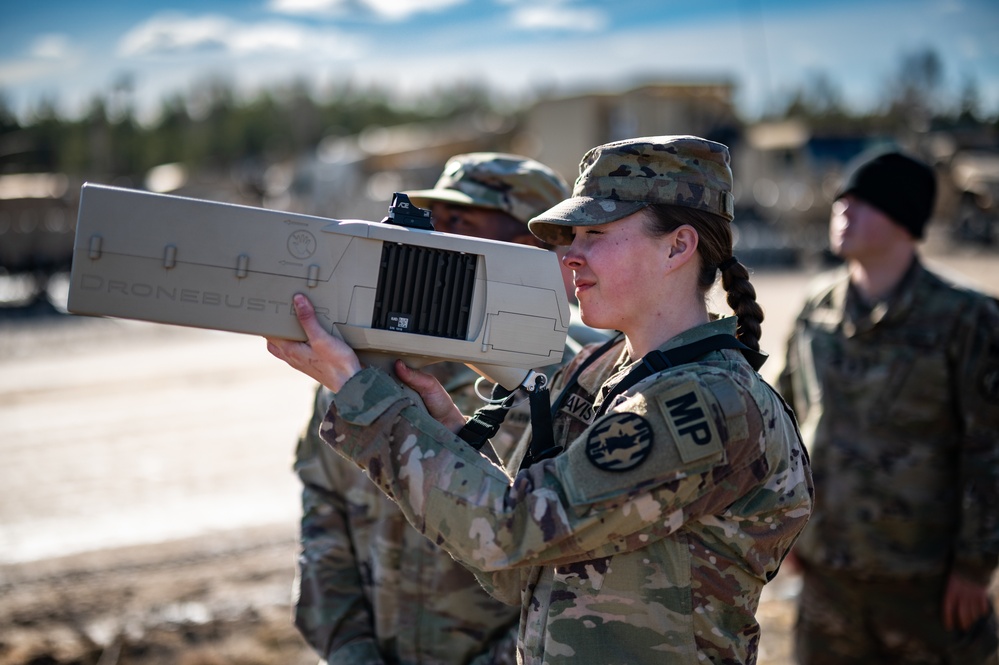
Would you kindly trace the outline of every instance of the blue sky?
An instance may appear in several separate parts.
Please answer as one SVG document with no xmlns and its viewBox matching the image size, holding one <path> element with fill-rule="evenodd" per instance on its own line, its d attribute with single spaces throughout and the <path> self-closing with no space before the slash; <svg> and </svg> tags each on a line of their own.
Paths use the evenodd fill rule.
<svg viewBox="0 0 999 665">
<path fill-rule="evenodd" d="M 249 95 L 261 87 L 300 78 L 319 89 L 345 80 L 385 85 L 402 96 L 458 81 L 484 81 L 511 99 L 553 86 L 566 92 L 621 89 L 652 80 L 720 78 L 734 80 L 739 108 L 748 119 L 818 72 L 828 77 L 852 106 L 869 109 L 896 74 L 903 55 L 932 47 L 942 57 L 945 95 L 953 99 L 968 79 L 976 81 L 985 112 L 999 116 L 999 2 L 992 0 L 528 0 L 202 0 L 127 2 L 123 0 L 5 2 L 0 27 L 0 94 L 21 115 L 45 100 L 55 101 L 64 114 L 77 115 L 96 94 L 109 92 L 119 80 L 130 79 L 139 112 L 148 116 L 167 95 L 187 92 L 195 82 L 223 76 Z"/>
</svg>

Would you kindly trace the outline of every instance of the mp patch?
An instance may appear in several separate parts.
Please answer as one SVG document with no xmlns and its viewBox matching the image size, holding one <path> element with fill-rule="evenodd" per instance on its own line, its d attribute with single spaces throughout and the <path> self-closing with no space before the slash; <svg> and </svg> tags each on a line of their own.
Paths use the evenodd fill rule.
<svg viewBox="0 0 999 665">
<path fill-rule="evenodd" d="M 696 384 L 684 384 L 657 396 L 656 400 L 663 414 L 665 422 L 671 433 L 683 462 L 688 463 L 722 452 L 722 443 L 700 386 Z"/>
<path fill-rule="evenodd" d="M 651 451 L 653 440 L 652 427 L 644 417 L 634 413 L 622 412 L 608 415 L 599 421 L 591 430 L 586 443 L 586 455 L 590 462 L 599 469 L 612 472 L 623 472 L 636 468 L 647 459 Z"/>
</svg>

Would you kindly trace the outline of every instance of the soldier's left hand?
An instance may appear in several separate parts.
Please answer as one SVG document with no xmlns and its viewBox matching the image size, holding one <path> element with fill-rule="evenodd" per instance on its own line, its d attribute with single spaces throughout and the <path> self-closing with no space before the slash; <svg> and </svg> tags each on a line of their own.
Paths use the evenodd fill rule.
<svg viewBox="0 0 999 665">
<path fill-rule="evenodd" d="M 274 356 L 286 362 L 292 367 L 314 379 L 335 393 L 355 374 L 361 370 L 361 364 L 355 352 L 345 342 L 326 331 L 319 322 L 313 306 L 306 296 L 296 293 L 293 300 L 296 315 L 307 337 L 307 341 L 303 342 L 272 338 L 267 338 L 267 349 Z"/>
</svg>

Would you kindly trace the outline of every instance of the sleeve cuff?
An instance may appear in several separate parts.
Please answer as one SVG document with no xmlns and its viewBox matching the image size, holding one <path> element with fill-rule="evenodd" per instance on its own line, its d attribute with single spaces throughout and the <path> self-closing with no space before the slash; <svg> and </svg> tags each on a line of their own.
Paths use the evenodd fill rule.
<svg viewBox="0 0 999 665">
<path fill-rule="evenodd" d="M 366 639 L 351 642 L 328 653 L 325 660 L 330 665 L 383 665 L 384 661 L 373 638 L 364 638 Z"/>
<path fill-rule="evenodd" d="M 333 402 L 336 406 L 338 419 L 351 424 L 361 426 L 368 426 L 399 400 L 408 399 L 400 386 L 381 370 L 369 367 L 363 369 L 348 380 L 334 396 Z"/>
<path fill-rule="evenodd" d="M 960 558 L 956 559 L 953 565 L 953 571 L 968 579 L 976 582 L 984 586 L 988 586 L 996 569 L 996 562 L 995 557 L 988 557 L 988 560 L 982 559 L 974 559 Z"/>
</svg>

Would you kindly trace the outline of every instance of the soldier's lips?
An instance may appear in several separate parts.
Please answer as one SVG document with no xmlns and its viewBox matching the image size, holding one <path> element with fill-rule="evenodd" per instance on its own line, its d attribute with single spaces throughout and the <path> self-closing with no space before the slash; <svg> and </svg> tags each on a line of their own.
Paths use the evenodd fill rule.
<svg viewBox="0 0 999 665">
<path fill-rule="evenodd" d="M 590 289 L 595 286 L 595 282 L 591 281 L 574 281 L 575 291 L 575 295 L 578 297 L 582 293 Z"/>
</svg>

